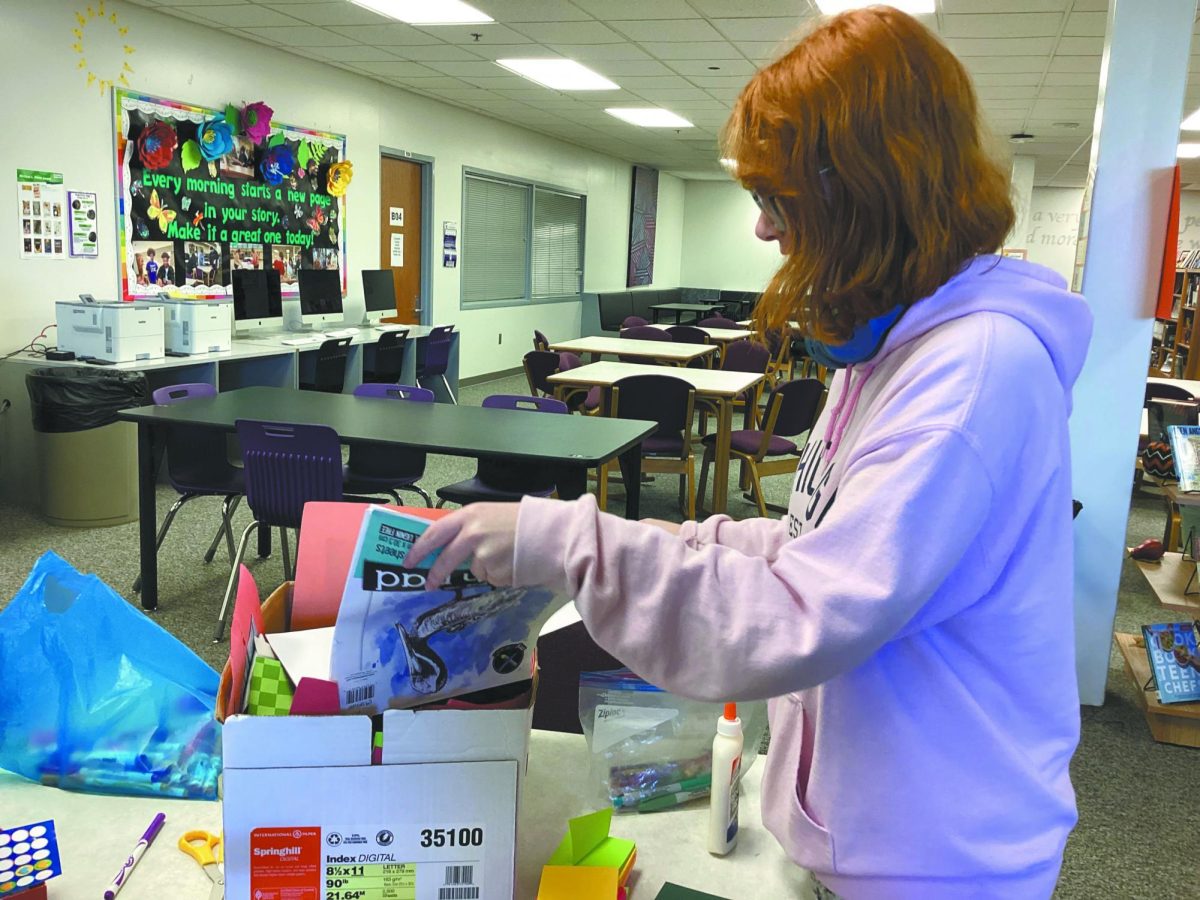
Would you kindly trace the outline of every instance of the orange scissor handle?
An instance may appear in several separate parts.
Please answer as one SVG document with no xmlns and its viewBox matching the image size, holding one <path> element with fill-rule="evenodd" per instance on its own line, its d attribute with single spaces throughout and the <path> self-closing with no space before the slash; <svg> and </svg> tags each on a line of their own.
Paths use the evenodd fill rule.
<svg viewBox="0 0 1200 900">
<path fill-rule="evenodd" d="M 221 837 L 202 830 L 194 830 L 186 833 L 181 836 L 178 842 L 179 849 L 190 856 L 202 866 L 211 865 L 223 861 L 223 846 Z"/>
</svg>

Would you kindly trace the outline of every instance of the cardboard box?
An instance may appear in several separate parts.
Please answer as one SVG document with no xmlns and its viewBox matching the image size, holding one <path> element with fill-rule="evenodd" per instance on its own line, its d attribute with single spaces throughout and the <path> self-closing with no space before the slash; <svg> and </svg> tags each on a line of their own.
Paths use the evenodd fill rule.
<svg viewBox="0 0 1200 900">
<path fill-rule="evenodd" d="M 515 886 L 517 812 L 521 781 L 526 770 L 533 701 L 519 708 L 461 708 L 387 711 L 382 714 L 382 765 L 372 765 L 372 718 L 364 715 L 225 716 L 235 687 L 232 665 L 225 665 L 216 712 L 224 721 L 224 827 L 226 897 L 262 900 L 357 900 L 371 896 L 441 900 L 473 900 L 512 897 Z M 262 632 L 278 632 L 301 620 L 307 629 L 333 625 L 337 605 L 301 582 L 314 568 L 313 583 L 343 584 L 353 548 L 343 535 L 354 534 L 367 507 L 350 504 L 309 504 L 306 508 L 297 585 L 282 584 L 262 606 Z"/>
</svg>

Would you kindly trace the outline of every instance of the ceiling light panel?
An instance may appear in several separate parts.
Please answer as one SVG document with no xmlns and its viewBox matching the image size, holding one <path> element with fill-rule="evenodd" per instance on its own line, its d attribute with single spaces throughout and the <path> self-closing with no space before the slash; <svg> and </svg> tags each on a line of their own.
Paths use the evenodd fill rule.
<svg viewBox="0 0 1200 900">
<path fill-rule="evenodd" d="M 354 4 L 408 24 L 419 25 L 468 24 L 488 23 L 495 21 L 492 17 L 460 0 L 351 0 Z"/>
<path fill-rule="evenodd" d="M 823 14 L 832 15 L 846 11 L 879 4 L 879 0 L 816 0 L 818 7 Z M 890 6 L 912 15 L 919 15 L 934 14 L 936 10 L 935 0 L 892 0 L 881 4 Z"/>
<path fill-rule="evenodd" d="M 620 86 L 596 72 L 573 60 L 567 59 L 500 59 L 495 62 L 500 66 L 525 78 L 552 89 L 566 91 L 590 91 L 619 90 Z"/>
<path fill-rule="evenodd" d="M 694 127 L 692 122 L 668 110 L 659 108 L 606 108 L 605 113 L 632 124 L 645 127 L 684 128 Z"/>
</svg>

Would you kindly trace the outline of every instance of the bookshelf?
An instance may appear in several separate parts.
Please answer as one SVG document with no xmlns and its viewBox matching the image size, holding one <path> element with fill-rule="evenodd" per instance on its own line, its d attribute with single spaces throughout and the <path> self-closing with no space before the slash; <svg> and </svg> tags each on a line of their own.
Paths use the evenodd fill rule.
<svg viewBox="0 0 1200 900">
<path fill-rule="evenodd" d="M 1173 308 L 1169 318 L 1157 318 L 1155 322 L 1149 370 L 1150 376 L 1193 380 L 1200 379 L 1200 345 L 1192 352 L 1193 344 L 1200 343 L 1200 334 L 1196 331 L 1197 301 L 1200 296 L 1200 250 L 1180 251 L 1177 263 L 1173 293 Z"/>
</svg>

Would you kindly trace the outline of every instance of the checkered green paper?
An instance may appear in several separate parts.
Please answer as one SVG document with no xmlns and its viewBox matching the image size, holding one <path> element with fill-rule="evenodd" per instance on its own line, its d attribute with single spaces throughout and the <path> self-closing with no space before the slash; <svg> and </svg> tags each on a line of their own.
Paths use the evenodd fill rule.
<svg viewBox="0 0 1200 900">
<path fill-rule="evenodd" d="M 276 659 L 259 656 L 254 659 L 250 681 L 247 705 L 247 713 L 254 715 L 285 716 L 289 714 L 294 694 L 293 689 L 280 662 Z"/>
</svg>

